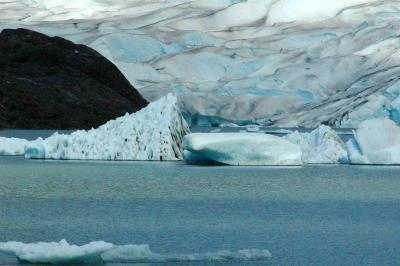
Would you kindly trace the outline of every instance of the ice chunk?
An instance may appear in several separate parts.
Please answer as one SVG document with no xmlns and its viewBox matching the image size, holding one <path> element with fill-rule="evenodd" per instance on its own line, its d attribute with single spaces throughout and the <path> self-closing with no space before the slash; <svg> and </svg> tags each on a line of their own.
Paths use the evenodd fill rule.
<svg viewBox="0 0 400 266">
<path fill-rule="evenodd" d="M 92 242 L 82 246 L 70 245 L 66 240 L 62 240 L 59 242 L 41 242 L 28 244 L 17 242 L 12 242 L 0 243 L 0 252 L 16 256 L 21 262 L 38 263 L 61 264 L 81 264 L 88 263 L 90 264 L 102 262 L 101 254 L 108 250 L 115 248 L 113 244 L 108 243 L 101 241 Z"/>
<path fill-rule="evenodd" d="M 133 245 L 127 245 L 119 246 L 114 249 L 108 251 L 103 254 L 102 255 L 103 260 L 107 262 L 132 262 L 130 263 L 139 262 L 146 262 L 150 260 L 155 260 L 156 256 L 150 249 L 149 245 L 137 245 L 131 244 Z"/>
<path fill-rule="evenodd" d="M 221 163 L 214 161 L 208 158 L 204 157 L 197 153 L 186 150 L 184 150 L 184 161 L 188 163 L 188 164 L 199 165 L 208 165 L 221 164 Z"/>
<path fill-rule="evenodd" d="M 288 134 L 293 133 L 293 131 L 288 129 L 279 129 L 275 130 L 268 130 L 267 133 L 283 134 Z"/>
<path fill-rule="evenodd" d="M 65 240 L 58 242 L 43 242 L 27 244 L 19 242 L 8 242 L 0 243 L 0 252 L 16 256 L 21 262 L 30 263 L 63 264 L 91 264 L 114 263 L 136 263 L 193 262 L 238 261 L 267 260 L 273 256 L 268 250 L 254 249 L 246 249 L 233 252 L 228 250 L 213 252 L 186 254 L 161 254 L 153 253 L 148 245 L 137 245 L 133 244 L 120 246 L 102 241 L 93 242 L 81 246 L 71 245 Z"/>
<path fill-rule="evenodd" d="M 354 134 L 355 137 L 347 143 L 349 154 L 350 162 L 354 164 L 400 164 L 400 127 L 398 126 L 391 120 L 384 118 L 382 119 L 373 119 L 362 122 Z"/>
<path fill-rule="evenodd" d="M 257 125 L 249 125 L 246 127 L 246 131 L 249 132 L 258 132 L 260 131 L 260 127 Z"/>
<path fill-rule="evenodd" d="M 265 134 L 253 133 L 196 133 L 185 136 L 183 142 L 183 148 L 203 158 L 229 165 L 301 165 L 301 151 L 299 146 L 279 137 Z"/>
<path fill-rule="evenodd" d="M 226 127 L 231 128 L 235 128 L 240 126 L 234 123 L 226 122 L 228 123 L 222 123 L 218 126 L 224 128 Z"/>
<path fill-rule="evenodd" d="M 148 245 L 126 245 L 124 246 L 120 246 L 104 253 L 102 257 L 105 262 L 120 263 L 148 263 L 177 262 L 175 263 L 184 262 L 207 262 L 230 261 L 243 261 L 262 260 L 266 260 L 272 257 L 272 255 L 268 250 L 250 249 L 233 252 L 227 250 L 215 252 L 198 253 L 190 254 L 176 254 L 166 255 L 154 253 L 151 251 Z"/>
<path fill-rule="evenodd" d="M 310 164 L 327 164 L 344 163 L 348 163 L 348 157 L 345 144 L 337 134 L 334 130 L 327 126 L 321 126 L 310 133 L 299 133 L 297 130 L 293 133 L 286 135 L 285 138 L 291 142 L 300 146 L 302 150 L 302 157 L 303 163 Z"/>
<path fill-rule="evenodd" d="M 181 115 L 176 97 L 172 95 L 168 95 L 155 102 L 151 103 L 145 108 L 133 114 L 128 114 L 115 120 L 110 121 L 96 129 L 85 131 L 77 131 L 69 135 L 59 134 L 57 133 L 46 139 L 39 139 L 28 144 L 25 149 L 25 157 L 32 159 L 62 159 L 85 160 L 177 160 L 182 159 L 182 155 L 181 142 L 184 135 L 189 133 L 189 129 L 185 121 Z"/>
<path fill-rule="evenodd" d="M 9 156 L 20 155 L 24 155 L 24 151 L 25 147 L 29 142 L 28 140 L 24 139 L 14 138 L 10 138 L 0 137 L 0 156 Z"/>
</svg>

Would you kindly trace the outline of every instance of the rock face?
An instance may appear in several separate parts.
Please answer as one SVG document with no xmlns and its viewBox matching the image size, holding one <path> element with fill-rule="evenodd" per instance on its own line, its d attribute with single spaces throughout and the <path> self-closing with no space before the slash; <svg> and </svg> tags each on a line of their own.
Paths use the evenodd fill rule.
<svg viewBox="0 0 400 266">
<path fill-rule="evenodd" d="M 0 33 L 0 128 L 31 128 L 84 129 L 98 126 L 127 112 L 132 113 L 146 106 L 147 102 L 130 84 L 113 64 L 94 50 L 83 45 L 78 45 L 59 37 L 51 37 L 32 31 L 24 29 L 4 30 Z"/>
</svg>

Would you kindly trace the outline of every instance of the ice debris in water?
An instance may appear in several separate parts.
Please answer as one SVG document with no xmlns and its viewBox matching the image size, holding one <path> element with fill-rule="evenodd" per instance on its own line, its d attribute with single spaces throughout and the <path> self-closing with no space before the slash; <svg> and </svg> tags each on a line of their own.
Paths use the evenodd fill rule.
<svg viewBox="0 0 400 266">
<path fill-rule="evenodd" d="M 81 130 L 75 132 L 69 135 L 59 134 L 55 134 L 46 139 L 39 139 L 28 144 L 25 149 L 25 157 L 32 159 L 61 159 L 84 160 L 177 160 L 182 159 L 182 154 L 181 143 L 183 136 L 189 133 L 189 129 L 181 114 L 176 97 L 170 94 L 155 102 L 150 103 L 147 107 L 133 114 L 127 114 L 124 116 L 108 122 L 98 128 L 87 131 Z"/>
<path fill-rule="evenodd" d="M 246 249 L 233 252 L 226 250 L 224 251 L 188 254 L 161 254 L 153 253 L 148 245 L 116 245 L 102 241 L 93 242 L 81 246 L 71 245 L 65 240 L 58 242 L 42 242 L 27 244 L 19 242 L 8 242 L 0 243 L 0 252 L 16 256 L 21 262 L 28 263 L 65 264 L 87 264 L 112 262 L 117 263 L 147 263 L 168 262 L 223 261 L 266 260 L 273 256 L 268 250 L 252 249 Z"/>
<path fill-rule="evenodd" d="M 195 163 L 198 159 L 202 164 L 208 160 L 230 165 L 302 165 L 300 147 L 282 138 L 271 135 L 256 133 L 196 133 L 185 136 L 183 142 L 183 148 L 189 152 L 185 152 L 185 160 L 190 163 Z"/>
<path fill-rule="evenodd" d="M 283 137 L 291 142 L 300 146 L 302 150 L 302 157 L 303 163 L 310 164 L 331 164 L 348 163 L 348 156 L 345 143 L 342 140 L 336 133 L 334 130 L 327 126 L 322 125 L 316 129 L 309 133 L 301 133 L 296 131 Z"/>
</svg>

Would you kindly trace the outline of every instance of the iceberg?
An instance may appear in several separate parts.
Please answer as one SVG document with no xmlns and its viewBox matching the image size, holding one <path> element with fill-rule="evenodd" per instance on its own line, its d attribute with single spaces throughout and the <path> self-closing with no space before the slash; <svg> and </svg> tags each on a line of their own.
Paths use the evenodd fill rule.
<svg viewBox="0 0 400 266">
<path fill-rule="evenodd" d="M 354 138 L 348 141 L 347 144 L 351 164 L 384 164 L 388 165 L 393 164 L 400 164 L 400 127 L 392 120 L 385 118 L 380 118 L 376 119 L 373 119 L 362 122 L 354 133 Z"/>
<path fill-rule="evenodd" d="M 323 125 L 309 133 L 300 133 L 296 131 L 283 137 L 291 142 L 300 146 L 302 151 L 302 159 L 303 163 L 310 164 L 343 164 L 348 163 L 348 156 L 345 143 L 342 140 L 336 133 L 335 131 L 328 126 Z"/>
<path fill-rule="evenodd" d="M 25 139 L 14 138 L 10 138 L 0 137 L 0 156 L 11 156 L 24 155 L 25 146 L 29 143 L 29 141 Z"/>
<path fill-rule="evenodd" d="M 185 159 L 188 163 L 195 162 L 197 156 L 201 162 L 206 159 L 224 164 L 233 165 L 252 165 L 256 166 L 277 165 L 301 165 L 301 150 L 299 146 L 279 137 L 271 135 L 256 133 L 193 133 L 185 136 L 183 140 L 183 148 L 191 153 L 186 153 Z"/>
<path fill-rule="evenodd" d="M 115 263 L 156 263 L 173 262 L 177 263 L 188 262 L 210 262 L 233 261 L 243 261 L 266 260 L 271 258 L 272 254 L 268 250 L 250 249 L 241 250 L 234 252 L 226 250 L 215 252 L 198 253 L 188 254 L 158 254 L 151 251 L 148 245 L 123 245 L 125 246 L 120 246 L 106 252 L 102 256 L 104 262 Z"/>
<path fill-rule="evenodd" d="M 189 150 L 184 150 L 184 161 L 189 164 L 196 165 L 215 165 L 222 164 L 218 162 L 202 156 L 201 155 L 194 152 L 188 151 Z"/>
<path fill-rule="evenodd" d="M 36 263 L 63 264 L 87 264 L 102 263 L 101 254 L 115 247 L 112 244 L 101 241 L 92 242 L 83 246 L 71 245 L 65 240 L 61 240 L 60 242 L 41 242 L 28 244 L 17 242 L 10 242 L 0 243 L 0 252 L 16 256 L 21 262 Z"/>
<path fill-rule="evenodd" d="M 42 242 L 26 244 L 19 242 L 6 242 L 0 243 L 0 252 L 15 256 L 20 261 L 24 263 L 69 264 L 69 265 L 84 264 L 123 263 L 141 263 L 190 262 L 248 261 L 257 260 L 266 260 L 271 258 L 272 254 L 267 249 L 245 249 L 234 252 L 227 250 L 212 252 L 185 254 L 161 254 L 153 253 L 147 244 L 141 245 L 130 244 L 128 245 L 116 245 L 102 241 L 96 241 L 81 246 L 71 245 L 65 240 L 58 242 Z"/>
<path fill-rule="evenodd" d="M 38 139 L 27 144 L 25 148 L 25 157 L 31 159 L 99 160 L 179 160 L 183 157 L 181 145 L 183 136 L 189 133 L 189 129 L 181 114 L 176 97 L 170 94 L 157 101 L 150 104 L 145 108 L 133 114 L 127 114 L 124 116 L 108 122 L 98 128 L 87 131 L 83 130 L 76 131 L 69 135 L 55 133 L 47 139 Z"/>
</svg>

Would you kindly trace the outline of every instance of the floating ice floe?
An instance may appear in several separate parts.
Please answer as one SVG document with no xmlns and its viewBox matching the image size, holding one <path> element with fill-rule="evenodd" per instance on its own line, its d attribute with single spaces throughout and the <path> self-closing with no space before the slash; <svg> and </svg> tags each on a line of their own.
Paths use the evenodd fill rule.
<svg viewBox="0 0 400 266">
<path fill-rule="evenodd" d="M 183 142 L 183 148 L 191 153 L 185 153 L 187 162 L 195 163 L 197 157 L 201 162 L 208 160 L 230 165 L 302 165 L 300 147 L 282 138 L 276 136 L 264 134 L 254 133 L 196 133 L 185 136 Z"/>
<path fill-rule="evenodd" d="M 92 242 L 83 246 L 70 245 L 64 240 L 57 242 L 43 242 L 27 244 L 19 242 L 10 242 L 0 243 L 0 252 L 16 256 L 19 261 L 26 263 L 66 264 L 82 264 L 107 263 L 152 263 L 175 262 L 199 262 L 238 261 L 267 260 L 273 256 L 268 250 L 250 249 L 240 250 L 236 252 L 232 252 L 228 250 L 213 252 L 186 254 L 161 254 L 153 253 L 148 245 L 122 245 L 120 246 L 101 241 Z"/>
<path fill-rule="evenodd" d="M 276 130 L 267 130 L 267 133 L 284 134 L 288 134 L 293 133 L 293 130 L 285 129 L 278 129 Z"/>
<path fill-rule="evenodd" d="M 124 116 L 108 122 L 98 128 L 87 131 L 83 130 L 77 131 L 69 135 L 59 134 L 57 133 L 44 140 L 40 138 L 27 144 L 25 148 L 25 157 L 32 159 L 61 159 L 84 160 L 175 160 L 182 159 L 182 154 L 181 143 L 183 136 L 189 133 L 189 129 L 180 112 L 176 97 L 172 95 L 168 95 L 155 102 L 151 103 L 145 108 L 133 114 L 127 114 Z"/>
<path fill-rule="evenodd" d="M 309 133 L 299 133 L 297 130 L 293 133 L 289 134 L 284 137 L 291 142 L 300 146 L 302 150 L 302 157 L 303 163 L 310 164 L 331 164 L 348 163 L 348 156 L 345 143 L 342 140 L 336 133 L 334 130 L 327 126 L 322 125 L 313 131 Z"/>
<path fill-rule="evenodd" d="M 222 131 L 220 128 L 216 128 L 218 129 L 214 129 L 210 130 L 210 133 L 218 133 Z"/>
<path fill-rule="evenodd" d="M 88 263 L 86 264 L 101 263 L 102 261 L 101 254 L 114 248 L 114 244 L 107 243 L 102 241 L 92 242 L 82 246 L 70 245 L 66 240 L 62 240 L 59 242 L 42 242 L 25 244 L 20 242 L 10 242 L 0 243 L 0 252 L 16 256 L 21 262 L 36 263 L 63 264 L 81 264 Z"/>
<path fill-rule="evenodd" d="M 220 126 L 218 127 L 225 128 L 236 128 L 240 126 L 234 123 L 222 123 L 218 125 Z"/>
<path fill-rule="evenodd" d="M 256 125 L 250 125 L 246 127 L 246 131 L 249 132 L 258 132 L 260 131 L 260 127 Z"/>
<path fill-rule="evenodd" d="M 116 248 L 106 252 L 101 256 L 105 262 L 122 263 L 144 263 L 181 262 L 202 262 L 237 261 L 267 260 L 273 256 L 268 250 L 251 249 L 234 252 L 227 250 L 215 252 L 198 253 L 188 254 L 158 254 L 151 251 L 148 245 L 125 245 L 123 246 L 117 246 Z"/>
<path fill-rule="evenodd" d="M 0 137 L 0 156 L 9 156 L 24 155 L 25 146 L 29 143 L 29 141 L 25 139 L 14 138 L 10 138 Z"/>
<path fill-rule="evenodd" d="M 184 150 L 184 161 L 189 164 L 196 165 L 215 165 L 220 164 L 222 163 L 213 160 L 206 157 L 204 157 L 199 154 L 192 152 L 188 150 Z"/>
<path fill-rule="evenodd" d="M 373 119 L 371 120 L 367 120 L 361 123 L 358 128 L 354 133 L 354 138 L 348 141 L 347 144 L 351 164 L 400 164 L 400 128 L 394 121 L 387 119 Z"/>
</svg>

